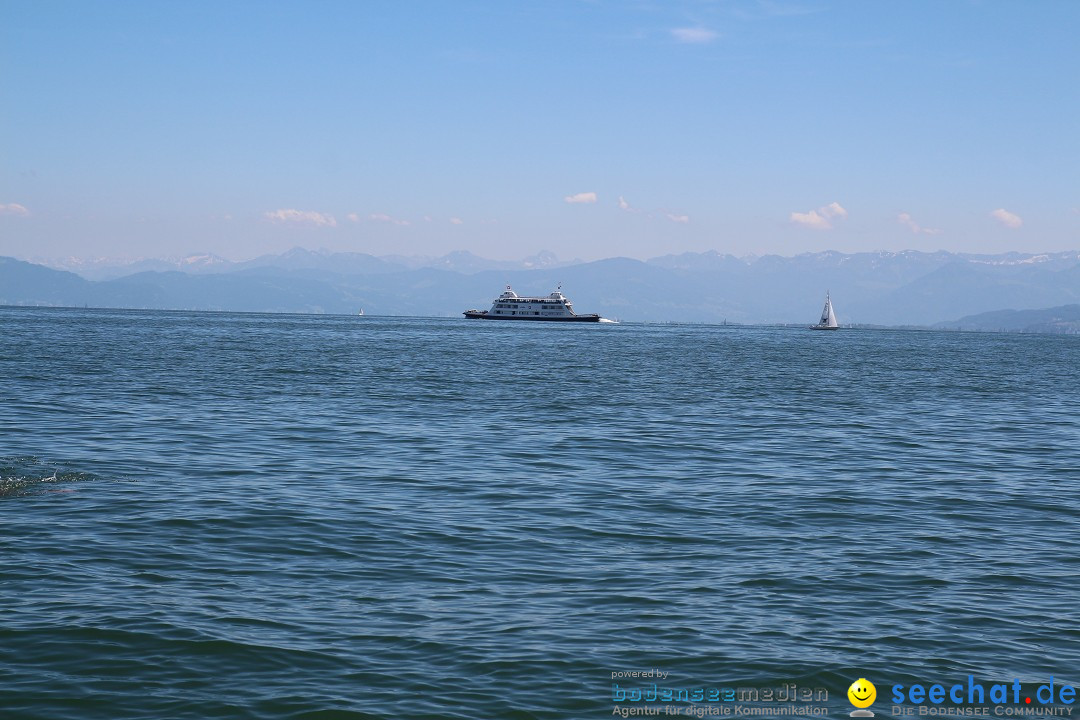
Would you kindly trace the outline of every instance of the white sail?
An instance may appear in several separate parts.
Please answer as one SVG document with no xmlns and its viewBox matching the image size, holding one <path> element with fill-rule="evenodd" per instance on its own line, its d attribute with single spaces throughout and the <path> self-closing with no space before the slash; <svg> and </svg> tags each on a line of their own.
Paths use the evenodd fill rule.
<svg viewBox="0 0 1080 720">
<path fill-rule="evenodd" d="M 827 292 L 826 300 L 819 322 L 816 327 L 833 329 L 838 328 L 838 324 L 831 302 L 830 296 Z"/>
</svg>

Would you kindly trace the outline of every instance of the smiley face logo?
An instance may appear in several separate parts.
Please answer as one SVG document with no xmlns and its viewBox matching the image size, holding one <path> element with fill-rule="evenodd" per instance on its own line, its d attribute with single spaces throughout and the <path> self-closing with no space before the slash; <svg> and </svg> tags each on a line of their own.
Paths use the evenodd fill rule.
<svg viewBox="0 0 1080 720">
<path fill-rule="evenodd" d="M 848 690 L 848 697 L 851 704 L 857 708 L 866 708 L 873 704 L 876 698 L 876 688 L 872 683 L 864 678 L 860 678 L 851 684 Z"/>
</svg>

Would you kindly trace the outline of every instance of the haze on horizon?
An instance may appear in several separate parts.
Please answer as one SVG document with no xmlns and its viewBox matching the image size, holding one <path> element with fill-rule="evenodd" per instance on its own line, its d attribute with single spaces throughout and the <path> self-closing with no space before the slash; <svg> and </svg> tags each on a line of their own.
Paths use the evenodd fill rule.
<svg viewBox="0 0 1080 720">
<path fill-rule="evenodd" d="M 208 251 L 236 261 L 297 246 L 376 254 L 441 255 L 460 248 L 494 259 L 518 259 L 548 248 L 562 258 L 649 257 L 686 251 L 786 255 L 830 249 L 845 252 L 910 249 L 986 253 L 1072 250 L 1080 246 L 1080 190 L 1077 186 L 1080 48 L 1075 41 L 1080 3 L 920 2 L 902 4 L 790 1 L 627 3 L 603 0 L 553 3 L 325 2 L 117 3 L 8 0 L 0 14 L 0 252 L 19 257 L 153 257 Z"/>
</svg>

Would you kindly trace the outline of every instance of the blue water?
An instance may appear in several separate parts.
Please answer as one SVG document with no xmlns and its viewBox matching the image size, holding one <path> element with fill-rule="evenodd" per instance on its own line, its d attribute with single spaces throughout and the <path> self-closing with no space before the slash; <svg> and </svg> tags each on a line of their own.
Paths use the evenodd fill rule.
<svg viewBox="0 0 1080 720">
<path fill-rule="evenodd" d="M 614 672 L 661 669 L 669 686 L 827 687 L 830 717 L 847 716 L 847 685 L 863 675 L 878 684 L 877 715 L 889 717 L 888 685 L 964 681 L 1080 684 L 1080 337 L 661 325 L 538 325 L 457 320 L 0 308 L 0 718 L 611 718 Z"/>
</svg>

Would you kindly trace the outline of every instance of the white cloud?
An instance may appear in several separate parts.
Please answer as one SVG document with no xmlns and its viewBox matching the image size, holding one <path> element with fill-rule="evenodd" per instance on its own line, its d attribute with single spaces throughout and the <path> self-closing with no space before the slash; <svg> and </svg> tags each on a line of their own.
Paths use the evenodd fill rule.
<svg viewBox="0 0 1080 720">
<path fill-rule="evenodd" d="M 589 204 L 597 202 L 597 194 L 594 192 L 583 192 L 564 197 L 565 202 L 573 204 L 585 203 Z"/>
<path fill-rule="evenodd" d="M 386 223 L 401 226 L 407 226 L 411 224 L 408 220 L 397 219 L 384 213 L 373 213 L 368 216 L 368 220 L 375 222 Z"/>
<path fill-rule="evenodd" d="M 911 215 L 906 212 L 902 212 L 896 217 L 899 223 L 909 228 L 912 233 L 934 235 L 940 234 L 942 230 L 935 228 L 930 228 L 922 227 L 914 221 Z"/>
<path fill-rule="evenodd" d="M 336 227 L 338 223 L 332 215 L 311 211 L 304 211 L 293 209 L 280 209 L 271 212 L 267 212 L 263 215 L 272 222 L 281 223 L 287 222 L 312 224 L 317 226 Z"/>
<path fill-rule="evenodd" d="M 646 211 L 631 205 L 623 196 L 618 196 L 618 206 L 622 211 L 643 216 L 650 219 L 662 217 L 672 222 L 680 224 L 686 224 L 690 223 L 690 216 L 688 215 L 675 212 L 662 208 Z"/>
<path fill-rule="evenodd" d="M 832 226 L 828 219 L 818 214 L 817 211 L 812 210 L 807 213 L 792 212 L 790 216 L 790 221 L 799 224 L 818 229 L 830 229 Z"/>
<path fill-rule="evenodd" d="M 817 229 L 825 230 L 833 228 L 831 218 L 844 218 L 848 217 L 848 211 L 835 201 L 830 204 L 805 213 L 794 212 L 790 213 L 790 221 L 794 223 Z"/>
<path fill-rule="evenodd" d="M 365 221 L 390 224 L 401 226 L 407 226 L 412 225 L 410 221 L 396 218 L 384 213 L 372 213 L 365 217 L 361 217 L 358 213 L 353 212 L 346 215 L 346 219 L 354 223 L 359 223 Z"/>
<path fill-rule="evenodd" d="M 818 210 L 827 218 L 838 217 L 846 218 L 848 215 L 848 211 L 836 202 L 833 202 L 828 205 Z"/>
<path fill-rule="evenodd" d="M 451 217 L 449 221 L 452 224 L 457 225 L 461 225 L 463 224 L 463 220 L 461 218 L 457 217 Z"/>
<path fill-rule="evenodd" d="M 687 44 L 703 44 L 710 43 L 718 37 L 718 33 L 709 29 L 698 27 L 693 28 L 674 28 L 669 31 L 676 41 Z"/>
<path fill-rule="evenodd" d="M 618 201 L 618 206 L 621 210 L 632 213 L 640 213 L 641 211 L 637 208 L 631 205 L 625 200 L 623 196 L 619 196 Z"/>
<path fill-rule="evenodd" d="M 30 214 L 28 209 L 23 205 L 16 203 L 10 203 L 8 204 L 0 204 L 0 215 L 6 215 L 27 216 Z"/>
<path fill-rule="evenodd" d="M 1018 228 L 1024 223 L 1021 217 L 1002 208 L 991 211 L 990 216 L 997 220 L 1005 226 L 1012 229 Z"/>
</svg>

